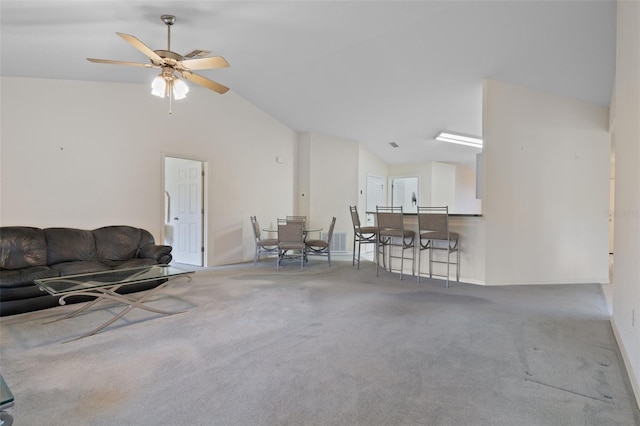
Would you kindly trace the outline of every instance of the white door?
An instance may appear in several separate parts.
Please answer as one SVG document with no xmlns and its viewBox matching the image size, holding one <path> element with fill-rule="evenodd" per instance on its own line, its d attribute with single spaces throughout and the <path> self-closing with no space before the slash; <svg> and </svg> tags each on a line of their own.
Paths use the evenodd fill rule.
<svg viewBox="0 0 640 426">
<path fill-rule="evenodd" d="M 175 262 L 199 266 L 203 266 L 204 247 L 203 242 L 203 225 L 204 221 L 203 198 L 203 162 L 194 160 L 165 157 L 165 190 L 169 197 L 168 210 L 166 216 L 169 222 L 165 226 L 165 242 L 173 247 L 172 254 Z"/>
<path fill-rule="evenodd" d="M 403 206 L 403 212 L 417 213 L 418 197 L 417 199 L 418 189 L 418 177 L 396 177 L 391 179 L 391 190 L 392 206 L 398 207 Z"/>
<path fill-rule="evenodd" d="M 367 177 L 367 188 L 366 207 L 366 211 L 375 213 L 376 209 L 376 206 L 380 206 L 384 205 L 384 179 L 381 177 L 369 175 Z M 364 226 L 375 226 L 375 214 L 366 214 L 366 218 Z"/>
</svg>

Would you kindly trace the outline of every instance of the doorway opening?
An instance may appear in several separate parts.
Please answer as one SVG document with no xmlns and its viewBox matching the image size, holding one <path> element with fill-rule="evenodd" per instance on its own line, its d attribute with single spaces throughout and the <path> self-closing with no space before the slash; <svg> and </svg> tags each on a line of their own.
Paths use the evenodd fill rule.
<svg viewBox="0 0 640 426">
<path fill-rule="evenodd" d="M 202 161 L 194 159 L 164 156 L 164 193 L 165 197 L 164 220 L 164 244 L 172 246 L 173 262 L 197 266 L 204 266 L 204 260 L 206 251 L 204 233 L 205 222 L 204 195 L 204 182 L 206 163 Z"/>
<path fill-rule="evenodd" d="M 392 177 L 390 186 L 391 194 L 392 206 L 397 207 L 403 206 L 403 212 L 417 213 L 418 199 L 418 177 Z"/>
</svg>

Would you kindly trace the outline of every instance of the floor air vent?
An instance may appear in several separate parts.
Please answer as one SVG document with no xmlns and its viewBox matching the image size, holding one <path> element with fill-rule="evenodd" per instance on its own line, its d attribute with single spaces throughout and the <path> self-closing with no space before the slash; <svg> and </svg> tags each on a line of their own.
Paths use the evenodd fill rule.
<svg viewBox="0 0 640 426">
<path fill-rule="evenodd" d="M 347 240 L 347 232 L 334 232 L 330 250 L 335 253 L 340 252 L 346 252 L 347 250 L 346 246 Z M 325 240 L 329 237 L 326 232 L 322 232 L 321 238 Z"/>
</svg>

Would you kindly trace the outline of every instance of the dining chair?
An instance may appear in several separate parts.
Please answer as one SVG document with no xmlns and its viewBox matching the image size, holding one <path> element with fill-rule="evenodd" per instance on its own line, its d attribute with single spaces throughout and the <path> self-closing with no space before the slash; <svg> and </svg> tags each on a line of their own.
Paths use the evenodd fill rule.
<svg viewBox="0 0 640 426">
<path fill-rule="evenodd" d="M 352 265 L 355 265 L 356 259 L 357 259 L 357 269 L 360 269 L 361 244 L 376 244 L 377 232 L 377 226 L 361 226 L 361 224 L 358 211 L 356 206 L 349 206 L 353 225 L 353 250 Z M 357 245 L 357 257 L 356 256 L 356 243 Z"/>
<path fill-rule="evenodd" d="M 459 282 L 460 268 L 459 234 L 450 231 L 449 224 L 449 219 L 448 206 L 443 207 L 418 207 L 419 248 L 418 257 L 418 267 L 417 282 L 420 282 L 421 267 L 420 269 L 421 255 L 422 251 L 429 250 L 429 277 L 432 278 L 432 263 L 447 264 L 446 287 L 449 287 L 450 266 L 452 263 L 456 265 L 456 281 Z M 434 260 L 433 255 L 434 251 L 446 251 L 447 257 L 446 261 L 442 260 Z M 456 261 L 451 263 L 451 254 L 456 252 Z"/>
<path fill-rule="evenodd" d="M 303 236 L 303 228 L 301 222 L 282 223 L 278 222 L 278 248 L 277 269 L 279 269 L 282 262 L 285 258 L 289 259 L 300 258 L 301 270 L 304 266 L 305 256 L 305 248 L 306 248 Z M 298 255 L 288 253 L 297 251 Z"/>
<path fill-rule="evenodd" d="M 250 216 L 251 224 L 253 229 L 255 242 L 254 265 L 257 265 L 257 261 L 259 260 L 261 254 L 276 254 L 278 250 L 278 239 L 273 238 L 269 238 L 265 239 L 261 238 L 261 231 L 256 216 Z"/>
<path fill-rule="evenodd" d="M 306 252 L 307 256 L 311 255 L 314 256 L 327 256 L 329 265 L 331 266 L 331 245 L 336 219 L 337 218 L 333 217 L 328 231 L 326 240 L 320 239 L 305 240 Z"/>
<path fill-rule="evenodd" d="M 292 222 L 301 222 L 303 225 L 303 229 L 305 228 L 306 222 L 306 216 L 300 215 L 287 215 L 286 217 L 286 221 L 287 223 Z"/>
<path fill-rule="evenodd" d="M 376 223 L 378 228 L 376 243 L 376 276 L 378 276 L 379 264 L 379 257 L 381 253 L 384 261 L 388 258 L 388 271 L 393 272 L 392 259 L 400 259 L 400 281 L 403 277 L 405 259 L 411 259 L 412 263 L 412 275 L 415 275 L 415 252 L 414 248 L 415 232 L 404 228 L 403 206 L 395 207 L 376 206 Z M 400 250 L 400 255 L 394 255 L 393 250 L 395 248 Z M 410 250 L 411 257 L 404 256 L 406 250 Z"/>
</svg>

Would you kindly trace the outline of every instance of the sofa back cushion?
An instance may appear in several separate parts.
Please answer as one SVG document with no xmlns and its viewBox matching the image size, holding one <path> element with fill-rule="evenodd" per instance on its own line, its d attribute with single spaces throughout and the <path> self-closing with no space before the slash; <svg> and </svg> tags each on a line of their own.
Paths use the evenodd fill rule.
<svg viewBox="0 0 640 426">
<path fill-rule="evenodd" d="M 45 235 L 42 229 L 31 227 L 16 226 L 14 227 L 0 227 L 0 268 L 10 270 L 36 266 L 43 266 L 47 265 L 47 251 Z"/>
<path fill-rule="evenodd" d="M 97 257 L 94 237 L 92 231 L 70 228 L 48 228 L 44 230 L 46 238 L 48 255 L 47 253 L 48 264 L 52 265 L 65 262 L 80 261 L 95 261 Z"/>
<path fill-rule="evenodd" d="M 98 260 L 112 260 L 117 261 L 135 258 L 139 249 L 141 233 L 141 229 L 128 226 L 109 226 L 93 230 L 93 234 L 95 239 Z"/>
</svg>

